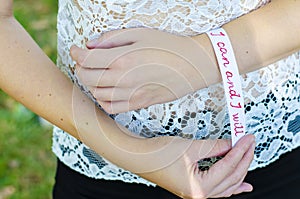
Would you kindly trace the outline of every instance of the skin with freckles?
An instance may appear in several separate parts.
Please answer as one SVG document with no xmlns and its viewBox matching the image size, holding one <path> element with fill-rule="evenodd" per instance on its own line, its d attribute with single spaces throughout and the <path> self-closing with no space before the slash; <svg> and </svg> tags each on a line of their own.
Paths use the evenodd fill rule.
<svg viewBox="0 0 300 199">
<path fill-rule="evenodd" d="M 118 126 L 115 122 L 104 113 L 95 107 L 93 103 L 54 65 L 12 15 L 12 0 L 2 0 L 0 7 L 0 81 L 1 89 L 33 111 L 86 144 L 99 154 L 115 164 L 139 175 L 182 197 L 189 198 L 203 198 L 224 196 L 253 190 L 252 186 L 243 180 L 253 156 L 253 150 L 254 136 L 250 135 L 245 137 L 233 149 L 229 140 L 190 140 L 174 137 L 166 137 L 146 139 L 131 136 L 127 130 Z M 225 155 L 225 158 L 214 165 L 211 170 L 204 172 L 198 171 L 197 164 L 198 159 L 212 157 L 217 155 Z M 224 175 L 218 175 L 221 170 Z"/>
<path fill-rule="evenodd" d="M 16 20 L 12 14 L 12 0 L 2 0 L 0 7 L 0 85 L 1 89 L 33 111 L 82 141 L 105 158 L 119 166 L 135 173 L 182 197 L 189 198 L 225 197 L 252 190 L 252 186 L 244 181 L 249 165 L 253 159 L 254 147 L 254 137 L 250 135 L 244 137 L 232 148 L 229 140 L 213 140 L 194 141 L 170 137 L 143 139 L 129 136 L 129 132 L 119 127 L 115 122 L 94 106 L 92 102 L 59 71 Z M 87 50 L 82 51 L 76 47 L 72 48 L 72 57 L 79 63 L 77 71 L 81 79 L 87 76 L 83 73 L 93 68 L 94 72 L 100 69 L 100 74 L 105 78 L 101 71 L 110 69 L 114 69 L 137 72 L 136 76 L 129 73 L 127 78 L 137 77 L 134 86 L 126 85 L 130 90 L 124 92 L 127 99 L 126 93 L 135 93 L 136 86 L 147 85 L 154 76 L 148 71 L 149 78 L 137 78 L 144 69 L 148 70 L 148 63 L 152 67 L 152 60 L 159 55 L 162 63 L 153 64 L 159 66 L 163 66 L 164 70 L 156 81 L 163 81 L 151 90 L 156 97 L 146 96 L 158 100 L 167 101 L 182 96 L 191 91 L 219 81 L 219 76 L 217 72 L 213 74 L 212 78 L 203 79 L 201 73 L 205 75 L 208 70 L 218 71 L 216 67 L 208 68 L 206 72 L 203 68 L 195 68 L 198 56 L 189 55 L 179 56 L 184 53 L 181 49 L 176 49 L 175 40 L 189 41 L 194 38 L 193 42 L 181 42 L 183 48 L 187 43 L 204 52 L 200 55 L 210 63 L 214 62 L 213 54 L 208 39 L 203 35 L 193 38 L 182 38 L 159 32 L 151 32 L 151 35 L 156 34 L 167 43 L 161 42 L 158 38 L 152 43 L 146 42 L 142 36 L 138 41 L 131 37 L 119 47 L 121 41 L 113 41 L 124 37 L 115 37 L 113 32 L 105 38 L 106 43 L 100 40 L 99 45 L 89 44 L 89 48 L 94 50 L 95 55 Z M 248 31 L 249 24 L 258 23 L 257 27 L 264 26 L 263 21 L 256 18 L 270 15 L 278 18 L 271 27 L 278 25 L 285 26 L 287 21 L 294 26 L 292 30 L 287 27 L 290 32 L 289 38 L 293 38 L 293 42 L 272 42 L 264 47 L 278 49 L 265 54 L 265 48 L 251 50 L 250 46 L 257 46 L 263 42 L 268 41 L 267 36 L 272 39 L 270 32 L 262 34 L 259 27 L 252 31 L 246 46 L 235 45 L 237 41 L 243 41 L 242 34 L 234 31 L 239 24 L 239 20 L 231 22 L 225 26 L 228 33 L 234 38 L 232 42 L 238 52 L 244 52 L 249 51 L 251 56 L 245 60 L 237 58 L 243 72 L 248 70 L 246 63 L 258 67 L 294 51 L 299 48 L 299 22 L 292 17 L 298 16 L 299 1 L 283 0 L 285 1 L 274 0 L 269 5 L 250 14 L 245 19 L 248 23 L 238 30 Z M 197 169 L 197 160 L 224 154 L 224 158 L 211 167 L 208 171 L 202 172 Z M 179 89 L 175 82 L 163 77 L 171 70 L 175 72 L 182 81 L 189 80 L 189 86 Z M 106 63 L 116 63 L 111 61 L 111 57 L 107 56 L 103 60 L 104 65 L 98 65 L 100 57 L 96 53 L 100 52 L 109 51 L 122 58 L 116 65 Z M 104 101 L 108 112 L 120 112 L 128 110 L 128 106 L 114 106 L 113 98 Z M 129 100 L 129 109 L 148 105 L 154 102 L 144 101 L 138 97 L 134 101 Z M 123 54 L 123 48 L 127 52 L 129 48 L 138 46 L 143 49 L 145 45 L 152 48 Z M 133 58 L 137 66 L 145 65 L 141 71 L 128 69 Z M 95 74 L 96 81 L 89 79 L 83 81 L 92 81 L 91 89 L 100 87 L 96 84 L 92 85 L 100 78 Z M 289 9 L 289 19 L 284 20 L 285 14 L 280 15 L 279 9 L 284 12 Z M 112 81 L 112 85 L 103 83 L 105 87 L 114 89 L 117 81 Z M 277 37 L 285 39 L 283 32 L 276 32 Z M 122 93 L 108 91 L 107 97 L 113 97 L 112 93 Z M 145 38 L 149 34 L 147 30 L 142 30 Z M 174 92 L 166 92 L 167 88 L 171 88 Z M 90 59 L 87 55 L 93 55 L 95 59 Z M 115 73 L 123 76 L 123 72 Z M 193 72 L 200 75 L 192 76 Z M 256 39 L 252 41 L 251 34 Z M 278 31 L 285 31 L 284 27 Z M 168 58 L 172 57 L 173 62 Z M 128 56 L 132 56 L 127 61 Z M 162 95 L 162 91 L 166 96 Z"/>
</svg>

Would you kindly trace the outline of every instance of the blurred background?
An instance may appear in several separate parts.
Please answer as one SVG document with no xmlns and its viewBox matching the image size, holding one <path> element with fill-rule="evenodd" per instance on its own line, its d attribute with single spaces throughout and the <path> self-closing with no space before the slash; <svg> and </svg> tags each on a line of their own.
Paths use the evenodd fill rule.
<svg viewBox="0 0 300 199">
<path fill-rule="evenodd" d="M 37 116 L 15 101 L 7 96 L 1 89 L 0 92 L 0 199 L 51 199 L 52 186 L 54 182 L 56 160 L 51 151 L 51 127 L 45 125 L 41 125 Z M 15 0 L 14 8 L 16 17 L 25 28 L 32 36 L 50 58 L 54 61 L 56 60 L 56 26 L 57 0 Z"/>
</svg>

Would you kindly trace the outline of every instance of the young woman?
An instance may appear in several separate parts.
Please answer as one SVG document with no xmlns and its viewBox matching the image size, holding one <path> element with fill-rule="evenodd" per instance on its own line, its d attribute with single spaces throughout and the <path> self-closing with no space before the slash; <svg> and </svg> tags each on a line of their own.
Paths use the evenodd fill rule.
<svg viewBox="0 0 300 199">
<path fill-rule="evenodd" d="M 199 173 L 203 178 L 195 178 L 195 173 L 185 169 L 195 168 L 197 160 L 228 152 L 228 145 L 218 146 L 211 154 L 195 156 L 202 144 L 207 152 L 210 141 L 199 142 L 191 146 L 184 156 L 180 156 L 188 141 L 174 138 L 176 145 L 168 145 L 170 138 L 140 140 L 121 133 L 120 129 L 99 110 L 94 110 L 92 104 L 75 88 L 72 96 L 72 86 L 52 65 L 28 38 L 8 13 L 6 5 L 10 5 L 8 0 L 2 6 L 1 25 L 6 28 L 1 33 L 2 51 L 1 62 L 1 88 L 28 106 L 54 123 L 82 140 L 101 155 L 120 166 L 136 173 L 179 195 L 185 195 L 197 198 L 225 196 L 251 190 L 251 185 L 242 182 L 252 156 L 253 141 L 248 135 L 230 151 L 225 158 L 210 168 L 209 172 Z M 158 2 L 142 1 L 138 2 L 126 1 L 122 2 L 76 1 L 61 0 L 59 14 L 59 66 L 72 77 L 74 77 L 68 68 L 74 66 L 68 52 L 72 44 L 83 46 L 87 40 L 105 31 L 141 26 L 151 27 L 183 35 L 197 35 L 213 27 L 219 26 L 266 3 L 265 1 L 245 1 L 237 3 L 232 1 L 219 5 L 214 1 L 186 2 Z M 218 120 L 226 114 L 221 108 L 225 102 L 222 98 L 217 98 L 222 91 L 221 86 L 217 85 L 167 104 L 150 106 L 149 108 L 111 116 L 117 121 L 135 133 L 147 137 L 159 135 L 175 135 L 194 138 L 215 137 L 227 137 L 229 122 Z M 250 64 L 240 64 L 243 72 L 262 66 L 299 49 L 297 26 L 295 9 L 299 3 L 292 1 L 280 1 L 276 0 L 239 20 L 232 21 L 226 28 L 233 39 L 244 39 L 243 45 L 233 45 L 241 48 L 236 52 L 249 53 L 248 59 L 244 60 L 238 58 L 238 62 Z M 268 124 L 269 117 L 259 116 L 257 110 L 262 110 L 263 106 L 274 106 L 274 92 L 278 88 L 286 88 L 286 79 L 280 77 L 281 82 L 270 89 L 265 76 L 269 69 L 262 71 L 263 75 L 259 78 L 259 72 L 248 74 L 249 78 L 245 78 L 244 86 L 248 89 L 248 105 L 246 109 L 252 121 L 250 131 L 258 134 L 257 138 L 258 146 L 269 150 L 258 150 L 251 169 L 268 164 L 282 153 L 299 145 L 296 141 L 297 128 L 293 129 L 294 135 L 286 141 L 286 145 L 278 147 L 278 141 L 283 144 L 291 122 L 296 121 L 298 110 L 296 105 L 300 102 L 292 94 L 299 93 L 296 80 L 299 69 L 297 53 L 287 60 L 281 61 L 286 65 L 269 71 L 282 74 L 283 68 L 291 69 L 287 77 L 295 83 L 289 86 L 295 90 L 290 92 L 289 106 L 281 106 L 277 109 L 290 114 L 285 125 L 278 125 L 273 119 L 282 116 L 271 111 L 275 109 L 263 108 L 261 115 L 270 113 L 271 122 L 278 131 L 276 136 Z M 73 169 L 93 178 L 119 180 L 130 182 L 149 183 L 144 180 L 107 162 L 83 144 L 55 127 L 53 150 L 62 162 Z M 72 193 L 79 198 L 125 198 L 127 193 L 129 198 L 150 195 L 152 188 L 125 184 L 100 180 L 92 180 L 78 175 L 59 163 L 56 188 L 53 195 L 57 198 L 73 197 Z M 286 27 L 276 33 L 281 40 L 288 41 L 282 34 L 294 25 L 293 31 L 290 31 L 293 41 L 277 46 L 268 35 L 261 35 L 264 23 L 258 20 L 257 16 L 282 18 L 289 8 L 292 15 L 288 17 L 289 23 L 269 24 L 272 28 Z M 175 41 L 171 34 L 142 30 L 141 34 L 130 34 L 134 38 L 138 35 L 145 36 L 138 40 L 147 39 L 157 41 L 154 46 L 166 42 L 159 47 L 176 52 L 178 45 L 188 50 L 194 44 L 186 46 L 182 43 L 173 46 L 167 45 L 168 41 Z M 201 55 L 201 61 L 205 60 L 206 66 L 214 63 L 211 49 L 194 47 L 196 54 L 188 53 L 183 55 L 193 54 L 189 59 L 193 60 L 192 65 L 198 66 L 200 60 L 193 58 Z M 81 61 L 83 52 L 74 48 L 73 57 L 84 67 L 96 66 L 103 57 L 99 56 L 99 60 L 86 57 Z M 89 49 L 94 47 L 119 49 L 137 41 L 122 41 L 96 46 L 90 44 Z M 201 89 L 205 83 L 200 83 L 202 75 L 194 75 L 190 72 L 182 75 L 194 78 L 191 89 Z M 109 109 L 114 103 L 104 103 L 115 100 L 99 99 L 100 104 L 110 112 L 119 112 L 125 109 Z M 217 68 L 211 67 L 214 72 L 206 81 L 210 84 L 219 81 Z M 140 153 L 147 153 L 166 145 L 170 147 L 148 156 L 139 156 Z M 165 98 L 153 102 L 155 103 L 174 99 L 175 98 L 163 89 Z M 199 45 L 203 46 L 210 44 L 204 36 L 199 35 Z M 134 100 L 138 103 L 129 107 L 134 108 L 154 103 Z M 244 33 L 251 29 L 250 24 L 257 28 L 245 40 Z M 183 88 L 176 90 L 182 96 L 191 91 Z M 144 193 L 134 193 L 131 189 L 145 189 Z M 113 188 L 123 186 L 121 195 Z M 167 55 L 162 53 L 158 55 L 167 59 L 163 64 L 168 63 Z M 253 43 L 261 47 L 252 51 Z M 203 65 L 199 65 L 206 76 L 208 70 L 204 71 Z M 96 127 L 100 119 L 101 131 Z M 72 97 L 76 110 L 70 104 Z M 99 85 L 89 84 L 88 89 Z M 106 60 L 101 65 L 107 67 Z M 115 103 L 121 107 L 125 106 L 120 103 Z M 88 80 L 92 76 L 84 75 Z M 173 163 L 175 157 L 181 157 Z M 277 8 L 282 5 L 282 12 Z M 264 136 L 258 133 L 265 131 Z M 80 134 L 76 134 L 75 126 Z M 265 138 L 268 142 L 264 147 Z M 81 77 L 81 82 L 87 82 Z M 46 101 L 48 106 L 42 106 Z M 124 101 L 116 98 L 117 102 Z M 11 54 L 16 55 L 13 60 Z M 194 166 L 189 168 L 190 162 Z M 176 37 L 177 42 L 182 40 Z M 186 52 L 180 49 L 180 53 Z M 37 66 L 43 66 L 42 70 Z"/>
<path fill-rule="evenodd" d="M 35 112 L 89 145 L 98 153 L 112 162 L 130 171 L 138 173 L 145 178 L 180 196 L 198 197 L 207 196 L 224 196 L 223 192 L 238 193 L 252 190 L 252 185 L 242 182 L 253 157 L 254 145 L 253 136 L 246 136 L 232 149 L 228 140 L 193 141 L 170 137 L 147 139 L 142 139 L 130 136 L 126 130 L 120 128 L 100 110 L 95 108 L 94 104 L 78 89 L 74 87 L 70 80 L 52 63 L 15 19 L 12 12 L 12 0 L 5 0 L 0 3 L 0 52 L 0 84 L 2 89 L 16 99 Z M 53 198 L 97 198 L 105 197 L 112 198 L 116 193 L 119 198 L 119 192 L 100 186 L 94 186 L 81 178 L 77 179 L 78 175 L 70 175 L 59 167 L 58 172 L 62 171 L 65 176 L 58 175 Z M 61 141 L 65 144 L 77 143 L 72 150 L 68 147 L 60 146 L 70 158 L 75 157 L 81 163 L 86 164 L 86 154 L 90 161 L 87 169 L 97 172 L 97 165 L 93 164 L 93 160 L 97 161 L 93 152 L 72 137 L 65 138 L 54 136 L 54 142 Z M 209 173 L 198 172 L 197 161 L 206 157 L 211 157 L 228 152 L 226 158 L 211 168 Z M 135 179 L 145 181 L 132 174 L 116 167 L 110 166 L 122 174 L 123 178 L 128 180 Z M 141 192 L 131 192 L 137 189 L 135 185 L 126 187 L 127 192 L 123 192 L 122 196 L 131 198 L 135 195 L 140 196 Z M 107 169 L 107 177 L 114 176 L 114 169 Z M 145 191 L 149 197 L 157 193 L 156 189 L 152 189 L 152 192 Z M 82 149 L 83 156 L 74 153 L 78 149 Z M 232 162 L 236 162 L 236 168 L 232 167 Z M 60 182 L 61 177 L 68 182 Z M 158 194 L 166 195 L 166 193 L 158 191 Z M 78 167 L 86 171 L 80 164 Z M 142 184 L 139 189 L 146 188 Z M 102 196 L 98 191 L 104 191 Z M 103 168 L 106 164 L 98 165 Z M 70 182 L 76 182 L 76 186 Z M 82 186 L 87 184 L 89 188 Z M 110 195 L 105 194 L 106 190 Z M 74 166 L 79 165 L 74 162 Z M 181 175 L 177 175 L 180 170 Z"/>
<path fill-rule="evenodd" d="M 255 135 L 257 144 L 254 160 L 250 166 L 251 174 L 248 179 L 255 185 L 255 191 L 245 197 L 266 198 L 281 198 L 287 195 L 286 190 L 290 189 L 288 195 L 298 195 L 296 186 L 300 179 L 298 170 L 300 162 L 296 157 L 300 155 L 298 149 L 265 169 L 257 169 L 266 166 L 278 159 L 280 155 L 299 147 L 300 118 L 299 114 L 299 77 L 300 67 L 299 54 L 300 44 L 299 1 L 220 1 L 208 0 L 194 2 L 136 1 L 119 3 L 112 0 L 97 6 L 80 3 L 75 7 L 79 9 L 94 8 L 82 15 L 73 15 L 73 20 L 82 19 L 83 35 L 73 42 L 84 49 L 72 46 L 71 54 L 77 63 L 76 73 L 80 80 L 104 109 L 110 113 L 121 113 L 111 116 L 119 123 L 137 134 L 148 137 L 164 135 L 180 136 L 198 139 L 229 137 L 229 123 L 222 86 L 218 84 L 202 89 L 208 85 L 221 81 L 211 44 L 203 32 L 221 26 L 227 31 L 233 46 L 241 73 L 254 71 L 242 77 L 246 109 L 247 132 Z M 85 20 L 92 17 L 96 10 L 101 10 L 102 19 L 93 21 Z M 87 40 L 100 35 L 99 39 L 89 41 L 85 47 L 84 36 Z M 61 39 L 62 45 L 73 45 L 72 43 Z M 149 107 L 133 111 L 125 112 L 142 107 Z M 279 169 L 282 173 L 274 176 Z M 95 33 L 94 29 L 101 31 L 101 33 Z M 256 70 L 263 66 L 267 66 L 261 70 Z"/>
</svg>

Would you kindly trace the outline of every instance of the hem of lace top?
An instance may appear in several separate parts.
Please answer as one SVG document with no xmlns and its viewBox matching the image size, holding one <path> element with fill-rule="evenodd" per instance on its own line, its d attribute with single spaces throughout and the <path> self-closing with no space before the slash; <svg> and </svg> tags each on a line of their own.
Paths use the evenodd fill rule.
<svg viewBox="0 0 300 199">
<path fill-rule="evenodd" d="M 297 148 L 300 147 L 300 143 L 296 145 L 294 145 L 288 150 L 282 153 L 277 156 L 271 161 L 266 164 L 255 165 L 257 166 L 252 168 L 251 165 L 248 170 L 249 171 L 255 171 L 253 170 L 264 168 L 272 164 L 273 163 L 274 163 L 280 159 L 282 155 L 284 155 L 288 153 L 290 153 Z"/>
<path fill-rule="evenodd" d="M 155 186 L 157 185 L 144 179 L 140 177 L 136 179 L 130 178 L 132 179 L 128 179 L 113 177 L 109 177 L 104 175 L 98 176 L 91 175 L 78 169 L 78 168 L 73 167 L 69 164 L 65 160 L 60 154 L 54 146 L 54 144 L 52 144 L 52 150 L 54 154 L 55 154 L 57 158 L 71 169 L 76 171 L 86 176 L 94 179 L 113 180 L 117 180 L 122 181 L 127 183 L 131 183 L 144 184 L 150 186 Z M 266 167 L 271 164 L 279 160 L 282 155 L 288 153 L 292 152 L 295 149 L 299 147 L 300 147 L 300 143 L 297 143 L 292 146 L 286 151 L 282 153 L 277 156 L 271 161 L 270 160 L 267 164 L 263 164 L 252 166 L 250 164 L 248 171 L 253 171 L 253 170 L 262 168 Z M 60 129 L 58 128 L 54 126 L 53 131 Z M 113 165 L 113 164 L 107 161 L 104 161 L 108 164 Z M 71 135 L 67 134 L 67 136 L 74 138 Z M 82 144 L 85 146 L 87 145 Z"/>
<path fill-rule="evenodd" d="M 88 173 L 84 172 L 78 168 L 74 167 L 73 167 L 60 155 L 59 155 L 60 153 L 56 148 L 53 142 L 52 146 L 52 151 L 59 160 L 71 169 L 77 172 L 90 178 L 102 180 L 116 180 L 121 181 L 127 183 L 131 183 L 144 184 L 144 185 L 156 187 L 156 184 L 149 181 L 139 176 L 138 177 L 140 178 L 133 178 L 127 179 L 115 177 L 110 177 L 103 175 L 98 176 L 92 175 Z M 54 126 L 53 129 L 53 134 L 56 130 L 60 130 L 58 127 Z M 114 165 L 106 160 L 105 163 L 109 164 L 110 165 Z M 76 139 L 72 136 L 66 133 L 69 137 Z M 84 146 L 88 148 L 87 146 L 83 144 Z M 130 171 L 127 172 L 131 173 Z M 54 140 L 52 141 L 55 142 Z M 134 175 L 136 175 L 135 173 Z"/>
<path fill-rule="evenodd" d="M 132 180 L 127 180 L 120 178 L 111 178 L 106 176 L 96 177 L 92 175 L 90 175 L 81 171 L 81 170 L 71 167 L 70 166 L 63 158 L 58 156 L 53 147 L 52 146 L 52 150 L 53 152 L 59 160 L 71 169 L 81 174 L 90 178 L 101 180 L 101 179 L 104 180 L 121 181 L 127 183 L 146 184 L 144 185 L 156 187 L 156 184 L 155 184 L 144 179 L 144 181 L 136 180 L 130 179 Z"/>
</svg>

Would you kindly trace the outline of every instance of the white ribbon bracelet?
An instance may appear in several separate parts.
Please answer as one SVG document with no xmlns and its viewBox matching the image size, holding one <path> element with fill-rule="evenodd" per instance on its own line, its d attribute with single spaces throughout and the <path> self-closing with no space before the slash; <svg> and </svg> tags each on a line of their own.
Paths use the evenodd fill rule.
<svg viewBox="0 0 300 199">
<path fill-rule="evenodd" d="M 244 105 L 244 101 L 239 73 L 238 68 L 231 43 L 229 39 L 225 30 L 221 28 L 217 28 L 219 29 L 212 30 L 206 33 L 209 37 L 213 46 L 218 63 L 221 73 L 223 81 L 224 90 L 226 98 L 227 104 L 230 120 L 231 133 L 232 143 L 232 147 L 245 133 L 245 120 Z"/>
</svg>

